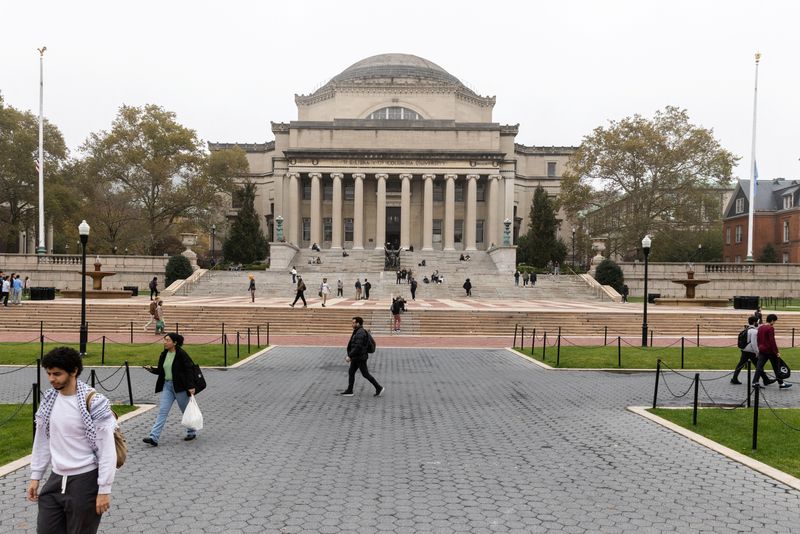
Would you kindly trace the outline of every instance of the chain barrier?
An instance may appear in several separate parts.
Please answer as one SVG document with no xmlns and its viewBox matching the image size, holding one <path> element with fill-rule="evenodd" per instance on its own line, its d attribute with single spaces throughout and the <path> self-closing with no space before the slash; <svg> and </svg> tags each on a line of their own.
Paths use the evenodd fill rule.
<svg viewBox="0 0 800 534">
<path fill-rule="evenodd" d="M 668 384 L 665 376 L 662 372 L 662 380 L 666 388 L 671 395 L 675 398 L 682 398 L 686 396 L 693 388 L 694 384 L 694 380 L 692 378 L 692 382 L 689 387 L 684 393 L 680 395 L 676 395 L 672 390 Z"/>
<path fill-rule="evenodd" d="M 703 383 L 704 381 L 700 379 L 700 387 L 702 388 L 705 395 L 714 406 L 720 409 L 727 410 L 734 410 L 742 407 L 747 403 L 747 399 L 734 406 L 730 406 L 726 407 L 716 402 L 710 395 L 705 387 Z"/>
<path fill-rule="evenodd" d="M 17 408 L 12 415 L 0 423 L 0 427 L 1 427 L 7 424 L 15 418 L 26 404 L 28 400 L 31 396 L 33 387 L 31 388 L 23 401 L 19 404 Z"/>
<path fill-rule="evenodd" d="M 767 405 L 771 412 L 783 425 L 792 430 L 800 432 L 800 428 L 795 427 L 787 422 L 778 415 L 776 411 L 769 402 L 764 394 L 764 390 L 762 388 L 761 393 L 761 398 Z"/>
<path fill-rule="evenodd" d="M 40 338 L 37 334 L 37 337 L 29 341 L 17 342 L 13 343 L 9 342 L 10 343 L 3 342 L 3 348 L 21 346 L 40 342 Z"/>
<path fill-rule="evenodd" d="M 36 364 L 36 363 L 35 359 L 34 361 L 30 363 L 23 366 L 18 367 L 11 370 L 7 371 L 0 372 L 0 375 L 5 375 L 10 374 L 29 367 Z"/>
<path fill-rule="evenodd" d="M 96 384 L 100 386 L 104 391 L 108 392 L 112 392 L 119 388 L 123 381 L 126 377 L 125 373 L 123 373 L 118 382 L 113 388 L 106 388 L 103 383 L 113 377 L 117 373 L 121 370 L 124 369 L 124 365 L 123 365 L 110 375 L 103 380 L 101 380 L 95 373 Z"/>
</svg>

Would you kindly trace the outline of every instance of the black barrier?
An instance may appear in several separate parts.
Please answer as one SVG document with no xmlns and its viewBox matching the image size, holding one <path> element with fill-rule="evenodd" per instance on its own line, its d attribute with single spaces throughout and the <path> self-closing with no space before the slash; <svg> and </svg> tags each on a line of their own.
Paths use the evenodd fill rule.
<svg viewBox="0 0 800 534">
<path fill-rule="evenodd" d="M 657 361 L 657 366 L 655 375 L 655 379 L 654 394 L 652 408 L 656 410 L 657 402 L 659 382 L 659 378 L 661 373 L 661 361 L 659 358 Z"/>
<path fill-rule="evenodd" d="M 661 298 L 661 294 L 659 293 L 648 293 L 648 303 L 651 304 L 655 304 L 655 299 Z"/>
<path fill-rule="evenodd" d="M 700 380 L 700 373 L 695 373 L 694 382 L 694 390 L 693 413 L 693 426 L 697 426 L 698 399 Z"/>
<path fill-rule="evenodd" d="M 754 310 L 758 308 L 760 303 L 760 300 L 758 296 L 733 296 L 733 305 L 734 309 L 741 309 Z"/>
<path fill-rule="evenodd" d="M 517 346 L 517 334 L 519 326 L 519 324 L 517 323 L 515 323 L 514 339 L 513 340 L 512 346 L 515 347 Z"/>
<path fill-rule="evenodd" d="M 34 300 L 38 301 L 43 300 L 54 300 L 56 288 L 52 287 L 29 287 L 30 300 Z"/>
<path fill-rule="evenodd" d="M 127 359 L 124 364 L 125 365 L 127 381 L 129 396 L 130 405 L 133 406 L 134 404 L 131 381 L 129 365 Z"/>
<path fill-rule="evenodd" d="M 138 297 L 139 290 L 138 286 L 123 286 L 123 290 L 126 290 L 131 292 L 131 296 L 134 297 Z"/>
<path fill-rule="evenodd" d="M 753 389 L 754 391 L 753 421 L 752 442 L 752 450 L 757 450 L 758 423 L 759 400 L 760 392 L 760 387 L 756 384 Z"/>
</svg>

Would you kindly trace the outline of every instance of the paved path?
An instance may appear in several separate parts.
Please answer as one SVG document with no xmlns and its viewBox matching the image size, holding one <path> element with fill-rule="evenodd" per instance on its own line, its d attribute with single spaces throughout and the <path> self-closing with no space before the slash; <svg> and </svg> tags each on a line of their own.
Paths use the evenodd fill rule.
<svg viewBox="0 0 800 534">
<path fill-rule="evenodd" d="M 790 532 L 800 529 L 800 494 L 624 410 L 627 405 L 649 402 L 653 374 L 547 372 L 504 350 L 382 349 L 371 361 L 374 374 L 388 387 L 384 397 L 374 398 L 368 384 L 359 376 L 354 398 L 336 397 L 347 377 L 341 348 L 279 348 L 239 369 L 208 371 L 209 390 L 199 398 L 208 425 L 195 442 L 183 443 L 176 413 L 170 419 L 157 449 L 141 444 L 154 418 L 152 412 L 124 424 L 131 448 L 128 464 L 117 475 L 111 512 L 103 521 L 103 532 L 267 532 L 271 533 L 420 532 Z M 36 510 L 22 499 L 29 471 L 23 469 L 0 480 L 0 532 L 31 532 Z M 32 377 L 15 373 L 0 376 L 0 401 L 12 402 L 12 389 L 22 394 Z M 721 401 L 737 401 L 744 390 L 720 380 L 708 383 L 709 393 Z M 136 400 L 153 402 L 151 375 L 135 372 Z M 800 391 L 769 391 L 771 396 L 786 403 L 798 404 Z"/>
</svg>

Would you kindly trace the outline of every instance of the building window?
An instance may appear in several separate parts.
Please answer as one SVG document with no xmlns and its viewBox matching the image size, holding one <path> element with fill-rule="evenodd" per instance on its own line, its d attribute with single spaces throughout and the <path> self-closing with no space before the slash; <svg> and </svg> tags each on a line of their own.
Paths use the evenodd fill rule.
<svg viewBox="0 0 800 534">
<path fill-rule="evenodd" d="M 742 227 L 741 225 L 737 225 L 735 229 L 735 243 L 741 243 L 742 241 L 742 233 L 743 235 Z"/>
<path fill-rule="evenodd" d="M 231 199 L 231 209 L 241 209 L 243 206 L 243 189 L 238 189 L 233 192 Z"/>
<path fill-rule="evenodd" d="M 348 201 L 353 201 L 354 199 L 354 183 L 346 183 L 344 186 L 344 199 Z"/>
<path fill-rule="evenodd" d="M 456 182 L 455 185 L 455 202 L 463 202 L 464 200 L 464 183 L 462 182 Z"/>
<path fill-rule="evenodd" d="M 387 179 L 386 189 L 387 193 L 401 193 L 402 187 L 402 183 L 401 185 L 402 180 L 398 179 Z"/>
<path fill-rule="evenodd" d="M 730 245 L 731 243 L 731 228 L 729 227 L 726 228 L 725 238 L 726 244 Z"/>
<path fill-rule="evenodd" d="M 741 263 L 741 256 L 737 255 L 735 258 L 735 263 Z"/>
<path fill-rule="evenodd" d="M 433 185 L 433 201 L 444 201 L 444 184 L 442 181 L 438 181 L 434 180 Z"/>
<path fill-rule="evenodd" d="M 374 120 L 420 120 L 422 117 L 416 112 L 407 108 L 396 106 L 383 108 L 371 113 L 367 119 Z"/>
<path fill-rule="evenodd" d="M 783 263 L 785 264 L 789 263 L 789 254 L 788 252 L 784 252 L 783 255 Z"/>
<path fill-rule="evenodd" d="M 302 236 L 303 241 L 310 241 L 310 231 L 311 219 L 309 218 L 303 218 L 302 222 L 303 238 Z"/>
<path fill-rule="evenodd" d="M 556 162 L 547 162 L 547 176 L 550 177 L 555 177 L 556 175 Z"/>
<path fill-rule="evenodd" d="M 323 241 L 332 241 L 332 218 L 323 218 Z"/>
<path fill-rule="evenodd" d="M 735 206 L 735 213 L 738 214 L 744 213 L 745 209 L 745 199 L 742 197 L 736 199 Z"/>
<path fill-rule="evenodd" d="M 476 243 L 483 243 L 484 241 L 484 220 L 477 220 L 476 223 Z"/>
<path fill-rule="evenodd" d="M 463 219 L 458 219 L 454 221 L 454 243 L 463 243 Z"/>
<path fill-rule="evenodd" d="M 789 221 L 783 221 L 783 242 L 789 242 Z"/>
<path fill-rule="evenodd" d="M 302 200 L 310 200 L 311 198 L 311 185 L 310 180 L 303 180 L 302 187 Z"/>
<path fill-rule="evenodd" d="M 329 201 L 333 199 L 333 182 L 326 179 L 323 183 L 323 200 Z"/>
<path fill-rule="evenodd" d="M 784 195 L 783 198 L 783 209 L 789 209 L 793 207 L 794 205 L 794 199 L 793 195 L 789 194 L 790 195 Z"/>
<path fill-rule="evenodd" d="M 344 227 L 345 241 L 353 242 L 353 227 L 354 227 L 352 218 L 344 218 Z"/>
<path fill-rule="evenodd" d="M 486 185 L 486 181 L 478 181 L 476 185 L 476 202 L 485 202 Z"/>
<path fill-rule="evenodd" d="M 442 219 L 434 219 L 433 222 L 432 239 L 433 243 L 441 243 L 442 239 Z"/>
</svg>

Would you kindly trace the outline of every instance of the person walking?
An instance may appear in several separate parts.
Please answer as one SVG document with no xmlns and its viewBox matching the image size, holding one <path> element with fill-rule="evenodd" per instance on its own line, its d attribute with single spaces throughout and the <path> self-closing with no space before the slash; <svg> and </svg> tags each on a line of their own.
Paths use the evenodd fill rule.
<svg viewBox="0 0 800 534">
<path fill-rule="evenodd" d="M 739 374 L 749 360 L 757 366 L 758 341 L 757 338 L 758 328 L 755 326 L 756 318 L 752 316 L 748 318 L 748 324 L 740 335 L 744 334 L 746 341 L 745 346 L 741 350 L 740 360 L 736 366 L 730 382 L 732 384 L 738 385 L 742 383 L 738 379 Z"/>
<path fill-rule="evenodd" d="M 165 325 L 163 305 L 163 301 L 159 298 L 156 305 L 155 310 L 154 316 L 155 322 L 155 335 L 164 335 Z"/>
<path fill-rule="evenodd" d="M 153 279 L 149 282 L 150 296 L 150 301 L 154 300 L 154 297 L 158 297 L 159 294 L 157 286 L 158 281 L 157 277 L 153 277 Z"/>
<path fill-rule="evenodd" d="M 471 282 L 469 278 L 468 277 L 462 287 L 466 291 L 466 295 L 467 297 L 471 297 L 471 292 L 472 286 Z"/>
<path fill-rule="evenodd" d="M 537 280 L 537 275 L 535 272 L 531 272 L 530 277 L 530 282 L 532 287 L 535 287 Z"/>
<path fill-rule="evenodd" d="M 401 297 L 394 297 L 390 308 L 393 320 L 392 325 L 392 330 L 399 333 L 401 324 L 401 316 L 402 302 Z"/>
<path fill-rule="evenodd" d="M 23 296 L 27 298 L 31 297 L 30 296 L 30 290 L 31 284 L 30 279 L 27 275 L 24 280 L 23 287 Z"/>
<path fill-rule="evenodd" d="M 370 374 L 367 366 L 369 341 L 370 336 L 363 327 L 363 319 L 357 316 L 352 318 L 352 322 L 353 332 L 347 345 L 347 354 L 345 361 L 349 363 L 348 376 L 348 388 L 340 393 L 341 396 L 354 396 L 354 389 L 353 391 L 356 370 L 360 371 L 363 377 L 369 381 L 375 389 L 374 397 L 381 396 L 385 391 L 385 387 L 381 386 L 374 377 Z"/>
<path fill-rule="evenodd" d="M 757 327 L 763 324 L 763 317 L 762 313 L 761 308 L 762 307 L 758 306 L 755 312 L 754 313 L 754 317 L 756 317 L 756 322 L 755 324 Z"/>
<path fill-rule="evenodd" d="M 22 296 L 23 287 L 23 283 L 21 279 L 19 274 L 17 274 L 14 279 L 11 285 L 13 295 L 12 299 L 12 303 L 16 305 L 20 305 Z"/>
<path fill-rule="evenodd" d="M 292 283 L 293 285 L 296 284 L 297 272 L 297 271 L 294 265 L 291 270 Z"/>
<path fill-rule="evenodd" d="M 514 274 L 515 286 L 519 286 L 520 272 L 519 270 L 515 270 Z"/>
<path fill-rule="evenodd" d="M 168 333 L 163 337 L 164 349 L 161 353 L 156 367 L 148 365 L 142 367 L 153 374 L 158 375 L 155 388 L 155 393 L 160 393 L 158 414 L 148 437 L 144 438 L 143 442 L 155 447 L 159 444 L 160 437 L 173 403 L 177 402 L 181 412 L 184 412 L 189 402 L 189 397 L 195 394 L 195 378 L 192 360 L 183 348 L 184 337 L 176 333 Z M 197 436 L 197 430 L 188 427 L 184 441 L 194 440 Z"/>
<path fill-rule="evenodd" d="M 622 302 L 624 303 L 628 303 L 629 289 L 630 288 L 626 285 L 628 284 L 623 284 L 622 289 Z"/>
<path fill-rule="evenodd" d="M 328 298 L 331 293 L 331 289 L 327 281 L 327 278 L 323 278 L 322 282 L 320 285 L 319 293 L 322 299 L 322 307 L 326 307 L 326 302 Z"/>
<path fill-rule="evenodd" d="M 253 273 L 248 275 L 249 281 L 248 290 L 251 296 L 251 303 L 254 303 L 255 298 L 256 286 Z"/>
<path fill-rule="evenodd" d="M 401 283 L 402 275 L 401 271 L 399 268 L 396 273 L 396 284 L 400 284 Z"/>
<path fill-rule="evenodd" d="M 46 370 L 51 389 L 47 391 L 35 416 L 36 431 L 33 444 L 31 464 L 31 478 L 26 493 L 28 501 L 38 503 L 37 533 L 70 533 L 93 534 L 97 532 L 102 517 L 111 507 L 111 491 L 116 471 L 116 451 L 113 433 L 117 425 L 108 399 L 77 378 L 84 368 L 80 355 L 72 348 L 60 347 L 52 350 L 42 359 L 41 365 Z M 52 473 L 40 491 L 39 485 L 49 464 Z"/>
<path fill-rule="evenodd" d="M 364 286 L 363 284 L 364 294 L 364 299 L 367 300 L 369 299 L 369 295 L 371 287 L 371 283 L 365 277 Z"/>
<path fill-rule="evenodd" d="M 337 297 L 343 297 L 343 283 L 341 279 L 338 279 L 337 282 Z"/>
<path fill-rule="evenodd" d="M 294 307 L 298 299 L 301 299 L 303 302 L 303 307 L 306 308 L 307 304 L 304 294 L 305 290 L 306 290 L 306 286 L 301 276 L 297 275 L 296 295 L 294 300 L 290 306 Z"/>
<path fill-rule="evenodd" d="M 362 285 L 359 278 L 356 279 L 355 286 L 356 300 L 360 300 L 361 299 L 362 289 Z"/>
<path fill-rule="evenodd" d="M 523 287 L 527 287 L 529 280 L 529 275 L 526 271 L 522 276 L 523 282 Z"/>
<path fill-rule="evenodd" d="M 415 295 L 417 290 L 418 284 L 417 280 L 415 278 L 411 278 L 410 283 L 410 288 L 412 299 L 413 300 L 415 300 Z"/>
<path fill-rule="evenodd" d="M 2 298 L 4 308 L 8 306 L 9 295 L 11 290 L 11 285 L 9 279 L 9 275 L 2 278 L 2 282 L 0 298 Z"/>
<path fill-rule="evenodd" d="M 777 381 L 781 390 L 789 388 L 793 385 L 785 382 L 780 378 L 770 379 L 764 371 L 764 367 L 767 361 L 770 362 L 774 371 L 778 369 L 780 353 L 777 346 L 774 333 L 774 324 L 778 319 L 776 314 L 768 314 L 766 323 L 758 327 L 757 337 L 758 351 L 758 356 L 756 372 L 754 378 L 754 387 L 763 387 Z M 758 383 L 760 378 L 763 382 L 763 386 Z"/>
<path fill-rule="evenodd" d="M 147 329 L 153 322 L 155 320 L 156 310 L 158 306 L 158 302 L 161 300 L 160 297 L 156 297 L 153 301 L 150 302 L 148 311 L 150 316 L 150 318 L 146 324 L 144 325 L 143 330 L 146 331 Z"/>
</svg>

